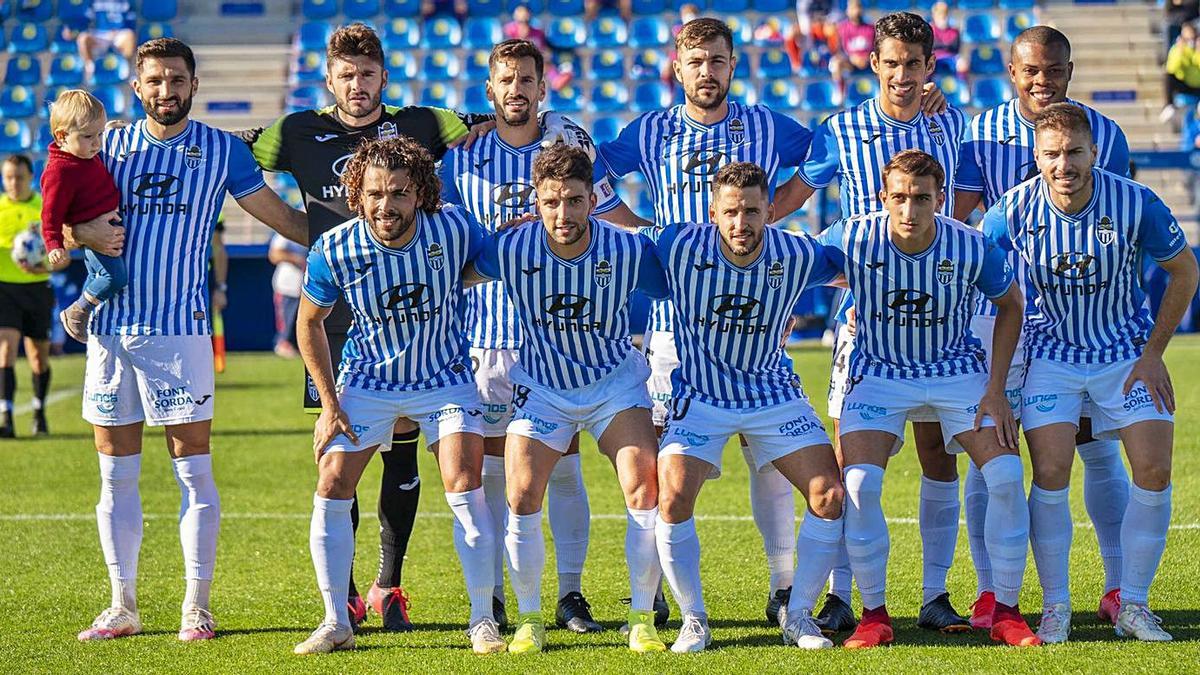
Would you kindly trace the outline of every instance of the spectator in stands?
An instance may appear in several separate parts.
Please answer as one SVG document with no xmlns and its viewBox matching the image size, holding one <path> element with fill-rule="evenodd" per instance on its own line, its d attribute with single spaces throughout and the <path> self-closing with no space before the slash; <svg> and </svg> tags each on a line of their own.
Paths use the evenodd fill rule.
<svg viewBox="0 0 1200 675">
<path fill-rule="evenodd" d="M 421 0 L 421 15 L 423 19 L 428 19 L 438 16 L 453 16 L 460 21 L 464 21 L 468 13 L 468 5 L 467 0 Z"/>
<path fill-rule="evenodd" d="M 296 321 L 307 256 L 307 248 L 276 234 L 269 240 L 268 259 L 275 267 L 272 282 L 274 298 L 276 331 L 274 341 L 274 350 L 277 355 L 284 358 L 295 358 L 298 354 L 296 347 Z"/>
<path fill-rule="evenodd" d="M 533 43 L 541 51 L 550 57 L 546 59 L 544 77 L 551 89 L 557 91 L 570 84 L 574 74 L 570 66 L 560 67 L 556 62 L 561 50 L 553 50 L 547 42 L 544 30 L 534 25 L 530 9 L 524 5 L 520 5 L 513 10 L 512 19 L 502 27 L 505 39 L 523 39 Z"/>
<path fill-rule="evenodd" d="M 1163 37 L 1164 38 L 1163 49 L 1164 54 L 1170 50 L 1175 43 L 1184 25 L 1200 18 L 1200 0 L 1165 0 L 1163 4 L 1164 12 Z"/>
<path fill-rule="evenodd" d="M 796 0 L 796 20 L 789 39 L 785 41 L 785 46 L 794 70 L 799 70 L 802 64 L 804 53 L 812 49 L 823 50 L 827 54 L 836 48 L 836 25 L 839 18 L 837 4 L 832 0 Z"/>
<path fill-rule="evenodd" d="M 938 1 L 931 7 L 931 25 L 934 37 L 934 56 L 940 62 L 947 62 L 951 64 L 955 71 L 965 74 L 967 67 L 965 60 L 961 58 L 961 38 L 960 31 L 950 23 L 949 14 L 949 7 L 946 2 Z"/>
<path fill-rule="evenodd" d="M 1160 117 L 1163 122 L 1170 120 L 1175 114 L 1175 98 L 1180 95 L 1193 99 L 1188 102 L 1193 104 L 1200 100 L 1200 54 L 1197 50 L 1197 30 L 1193 24 L 1185 24 L 1182 28 L 1179 36 L 1169 52 L 1166 64 L 1165 86 L 1166 104 Z"/>
<path fill-rule="evenodd" d="M 589 22 L 596 18 L 602 10 L 610 9 L 614 9 L 618 11 L 623 19 L 627 22 L 631 21 L 633 17 L 632 8 L 632 0 L 584 0 L 584 5 L 585 11 L 584 18 Z"/>
<path fill-rule="evenodd" d="M 94 0 L 87 12 L 90 24 L 89 28 L 76 32 L 64 25 L 63 36 L 68 39 L 74 38 L 77 44 L 80 56 L 84 63 L 86 73 L 90 78 L 95 58 L 113 48 L 127 59 L 132 59 L 137 46 L 136 29 L 136 18 L 131 0 Z"/>
<path fill-rule="evenodd" d="M 843 97 L 847 81 L 851 75 L 870 73 L 870 55 L 874 47 L 874 25 L 864 19 L 861 0 L 849 0 L 846 9 L 846 19 L 837 24 L 838 51 L 831 62 L 830 66 L 840 93 Z"/>
</svg>

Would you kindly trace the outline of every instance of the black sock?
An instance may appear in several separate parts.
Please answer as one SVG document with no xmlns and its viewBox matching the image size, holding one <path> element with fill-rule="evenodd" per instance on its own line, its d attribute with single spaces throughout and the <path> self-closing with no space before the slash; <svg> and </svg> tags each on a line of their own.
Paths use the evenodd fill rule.
<svg viewBox="0 0 1200 675">
<path fill-rule="evenodd" d="M 356 535 L 359 524 L 359 502 L 357 492 L 355 492 L 351 510 L 351 515 L 353 531 Z M 348 596 L 352 598 L 359 595 L 353 577 L 353 566 L 352 564 L 349 582 L 349 589 Z"/>
<path fill-rule="evenodd" d="M 4 412 L 11 415 L 15 396 L 16 386 L 16 381 L 14 367 L 10 367 L 0 368 L 0 401 L 5 402 Z"/>
<path fill-rule="evenodd" d="M 403 561 L 413 529 L 419 501 L 420 489 L 417 458 L 418 430 L 393 435 L 390 451 L 382 454 L 384 464 L 378 509 L 380 524 L 380 561 L 377 582 L 380 587 L 389 588 L 401 585 Z"/>
<path fill-rule="evenodd" d="M 48 366 L 45 371 L 41 373 L 34 373 L 32 377 L 34 402 L 33 406 L 35 410 L 41 410 L 44 406 L 48 391 L 51 378 L 51 370 Z"/>
</svg>

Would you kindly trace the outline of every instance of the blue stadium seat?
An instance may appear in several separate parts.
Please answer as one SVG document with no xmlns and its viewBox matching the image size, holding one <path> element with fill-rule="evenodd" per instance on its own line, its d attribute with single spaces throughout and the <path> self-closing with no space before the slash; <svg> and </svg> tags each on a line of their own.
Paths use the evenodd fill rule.
<svg viewBox="0 0 1200 675">
<path fill-rule="evenodd" d="M 385 24 L 382 33 L 382 40 L 385 50 L 390 51 L 404 49 L 412 49 L 418 47 L 421 42 L 421 28 L 418 20 L 407 18 L 393 18 Z"/>
<path fill-rule="evenodd" d="M 592 57 L 590 64 L 590 78 L 597 80 L 620 80 L 626 76 L 626 62 L 622 51 L 618 49 L 604 49 L 596 52 Z"/>
<path fill-rule="evenodd" d="M 628 92 L 625 86 L 610 81 L 597 84 L 592 91 L 591 100 L 593 109 L 599 113 L 620 113 L 625 111 L 628 104 Z"/>
<path fill-rule="evenodd" d="M 45 22 L 49 20 L 54 13 L 54 8 L 51 0 L 20 0 L 16 5 L 15 17 L 18 21 L 35 22 Z"/>
<path fill-rule="evenodd" d="M 1016 36 L 1025 30 L 1037 24 L 1036 19 L 1032 12 L 1026 11 L 1019 11 L 1009 16 L 1005 22 L 1004 35 L 1004 39 L 1009 42 L 1015 40 Z"/>
<path fill-rule="evenodd" d="M 130 80 L 130 63 L 122 56 L 113 52 L 105 53 L 101 58 L 94 61 L 94 68 L 91 80 L 93 85 L 109 85 L 122 84 Z"/>
<path fill-rule="evenodd" d="M 948 56 L 935 60 L 934 79 L 942 77 L 955 75 L 957 72 L 957 65 L 958 59 L 954 56 Z"/>
<path fill-rule="evenodd" d="M 975 79 L 972 85 L 972 104 L 976 107 L 986 109 L 994 107 L 1010 99 L 1012 94 L 1007 78 L 995 77 L 981 77 Z"/>
<path fill-rule="evenodd" d="M 938 85 L 946 98 L 949 105 L 960 108 L 968 106 L 970 102 L 970 93 L 966 83 L 960 78 L 953 75 L 937 78 Z"/>
<path fill-rule="evenodd" d="M 307 85 L 292 89 L 286 97 L 285 104 L 289 110 L 307 110 L 319 108 L 328 105 L 329 99 L 328 91 L 324 87 L 312 85 Z"/>
<path fill-rule="evenodd" d="M 747 12 L 749 9 L 749 0 L 714 0 L 714 3 L 720 1 L 720 12 L 727 14 L 731 14 Z M 735 36 L 735 46 L 739 44 Z"/>
<path fill-rule="evenodd" d="M 16 24 L 12 30 L 8 46 L 9 52 L 20 53 L 35 53 L 47 50 L 49 43 L 48 36 L 44 25 L 33 23 Z"/>
<path fill-rule="evenodd" d="M 728 98 L 744 105 L 754 105 L 758 99 L 756 90 L 744 80 L 732 80 L 728 94 Z"/>
<path fill-rule="evenodd" d="M 956 4 L 958 9 L 963 10 L 988 10 L 993 8 L 996 4 L 996 0 L 958 0 Z"/>
<path fill-rule="evenodd" d="M 906 10 L 912 8 L 912 4 L 911 0 L 875 0 L 874 7 L 882 14 Z"/>
<path fill-rule="evenodd" d="M 462 106 L 464 112 L 476 114 L 484 114 L 494 112 L 494 108 L 490 101 L 487 100 L 486 92 L 486 88 L 484 84 L 476 84 L 467 87 L 464 93 Z"/>
<path fill-rule="evenodd" d="M 321 21 L 309 21 L 301 24 L 297 34 L 296 42 L 301 50 L 325 50 L 333 30 L 331 23 Z"/>
<path fill-rule="evenodd" d="M 354 20 L 370 19 L 381 12 L 380 0 L 343 0 L 343 14 L 347 19 Z"/>
<path fill-rule="evenodd" d="M 785 111 L 798 108 L 801 103 L 800 93 L 794 83 L 787 79 L 770 81 L 764 88 L 759 99 L 760 103 L 779 111 Z"/>
<path fill-rule="evenodd" d="M 130 96 L 130 109 L 127 115 L 132 119 L 140 119 L 146 116 L 142 101 L 136 96 Z"/>
<path fill-rule="evenodd" d="M 48 148 L 51 142 L 55 141 L 51 127 L 48 121 L 43 121 L 38 127 L 32 149 L 37 150 Z"/>
<path fill-rule="evenodd" d="M 161 22 L 170 21 L 176 18 L 178 13 L 178 4 L 177 0 L 144 0 L 139 4 L 141 18 L 146 21 L 152 21 Z"/>
<path fill-rule="evenodd" d="M 387 17 L 392 18 L 412 18 L 420 16 L 420 0 L 384 0 L 384 12 Z"/>
<path fill-rule="evenodd" d="M 129 111 L 129 101 L 125 92 L 126 88 L 121 86 L 113 85 L 94 87 L 92 94 L 103 103 L 109 119 L 126 117 Z"/>
<path fill-rule="evenodd" d="M 47 32 L 50 39 L 50 52 L 56 54 L 78 54 L 78 49 L 76 38 L 77 33 L 73 33 L 69 36 L 63 33 L 65 26 L 61 26 L 59 30 Z"/>
<path fill-rule="evenodd" d="M 879 91 L 878 79 L 874 76 L 864 76 L 852 79 L 847 85 L 844 105 L 848 107 L 856 106 L 875 96 Z"/>
<path fill-rule="evenodd" d="M 990 45 L 982 45 L 972 49 L 969 56 L 969 71 L 975 75 L 998 75 L 1006 72 L 1007 68 L 1004 55 L 1002 50 Z"/>
<path fill-rule="evenodd" d="M 649 16 L 658 15 L 664 13 L 667 9 L 665 0 L 632 0 L 632 11 L 634 15 L 643 16 Z"/>
<path fill-rule="evenodd" d="M 623 120 L 617 117 L 604 116 L 593 119 L 592 124 L 591 134 L 593 141 L 597 144 L 608 142 L 616 139 L 621 130 L 625 124 Z"/>
<path fill-rule="evenodd" d="M 302 52 L 297 56 L 293 69 L 294 78 L 299 82 L 319 82 L 325 80 L 325 57 L 323 51 L 310 50 Z"/>
<path fill-rule="evenodd" d="M 409 88 L 406 84 L 402 84 L 398 82 L 389 82 L 388 86 L 384 89 L 382 96 L 383 103 L 390 105 L 402 107 L 411 104 L 411 98 Z"/>
<path fill-rule="evenodd" d="M 667 64 L 666 58 L 660 50 L 646 49 L 638 53 L 635 57 L 634 64 L 630 74 L 634 80 L 658 80 Z"/>
<path fill-rule="evenodd" d="M 597 18 L 591 24 L 588 30 L 588 43 L 590 47 L 602 49 L 624 47 L 628 41 L 628 28 L 623 20 L 618 16 L 606 15 Z"/>
<path fill-rule="evenodd" d="M 26 152 L 33 141 L 31 130 L 25 120 L 8 119 L 0 123 L 0 153 L 8 154 Z"/>
<path fill-rule="evenodd" d="M 419 71 L 418 59 L 406 51 L 394 50 L 387 53 L 386 69 L 389 76 L 389 81 L 405 82 L 417 78 Z"/>
<path fill-rule="evenodd" d="M 503 33 L 500 21 L 494 17 L 476 17 L 472 16 L 466 20 L 464 27 L 464 46 L 469 49 L 482 50 L 489 50 L 503 39 Z"/>
<path fill-rule="evenodd" d="M 584 11 L 583 0 L 547 0 L 545 10 L 554 16 L 566 16 L 570 17 L 582 15 Z M 535 16 L 539 12 L 534 12 Z M 531 5 L 531 13 L 533 8 Z"/>
<path fill-rule="evenodd" d="M 148 22 L 140 25 L 138 29 L 138 40 L 139 44 L 155 39 L 174 37 L 174 31 L 170 23 L 162 22 Z M 72 48 L 75 43 L 71 42 Z"/>
<path fill-rule="evenodd" d="M 804 78 L 810 78 L 827 76 L 829 73 L 829 56 L 828 52 L 822 49 L 810 49 L 804 53 L 802 61 L 799 75 Z"/>
<path fill-rule="evenodd" d="M 788 38 L 794 27 L 794 22 L 784 15 L 777 15 L 766 17 L 755 26 L 753 44 L 762 47 L 781 47 Z"/>
<path fill-rule="evenodd" d="M 795 3 L 785 0 L 754 0 L 752 4 L 755 11 L 768 14 L 784 13 L 794 10 Z"/>
<path fill-rule="evenodd" d="M 804 87 L 800 100 L 800 109 L 809 112 L 820 112 L 836 109 L 835 98 L 836 91 L 833 83 L 828 80 L 818 80 L 807 83 Z"/>
<path fill-rule="evenodd" d="M 753 37 L 753 24 L 747 20 L 735 15 L 730 15 L 725 17 L 726 23 L 733 34 L 733 42 L 735 46 L 751 44 Z M 723 7 L 721 9 L 725 12 L 733 12 L 734 10 Z"/>
<path fill-rule="evenodd" d="M 457 78 L 461 70 L 461 65 L 455 52 L 451 51 L 433 51 L 426 54 L 420 70 L 421 79 L 428 82 L 447 83 Z"/>
<path fill-rule="evenodd" d="M 999 0 L 998 6 L 1002 9 L 1009 10 L 1015 10 L 1030 11 L 1034 9 L 1035 5 L 1034 0 Z"/>
<path fill-rule="evenodd" d="M 759 57 L 757 68 L 757 77 L 764 79 L 779 79 L 792 77 L 792 68 L 788 55 L 781 49 L 768 49 L 763 50 Z"/>
<path fill-rule="evenodd" d="M 572 86 L 568 85 L 558 90 L 553 90 L 549 92 L 549 108 L 563 114 L 570 114 L 582 112 L 584 108 L 583 92 Z"/>
<path fill-rule="evenodd" d="M 301 12 L 303 17 L 309 20 L 330 19 L 337 15 L 339 10 L 337 0 L 302 0 L 301 7 Z"/>
<path fill-rule="evenodd" d="M 503 0 L 468 0 L 468 16 L 476 18 L 498 18 L 504 11 Z"/>
<path fill-rule="evenodd" d="M 546 30 L 546 39 L 550 46 L 556 49 L 576 49 L 582 47 L 586 41 L 586 29 L 584 21 L 580 18 L 572 17 L 562 17 L 551 20 Z"/>
<path fill-rule="evenodd" d="M 8 61 L 5 71 L 4 85 L 8 86 L 19 85 L 33 86 L 39 84 L 41 80 L 40 62 L 35 57 L 25 54 L 21 54 L 12 56 Z"/>
<path fill-rule="evenodd" d="M 423 106 L 446 108 L 454 109 L 458 107 L 458 94 L 454 87 L 447 83 L 435 82 L 424 87 L 421 92 L 419 104 Z"/>
<path fill-rule="evenodd" d="M 37 111 L 37 115 L 42 118 L 48 118 L 50 105 L 57 100 L 58 96 L 64 91 L 73 88 L 65 85 L 57 85 L 55 86 L 47 86 L 43 92 L 41 100 L 41 105 Z M 0 111 L 0 117 L 4 116 L 3 111 Z"/>
<path fill-rule="evenodd" d="M 487 79 L 490 71 L 489 64 L 490 50 L 481 49 L 472 52 L 466 59 L 463 70 L 463 76 L 467 81 L 474 82 L 480 82 Z"/>
<path fill-rule="evenodd" d="M 425 22 L 424 43 L 428 49 L 451 49 L 459 46 L 462 41 L 462 28 L 454 17 L 439 16 Z"/>
<path fill-rule="evenodd" d="M 996 42 L 1000 36 L 1000 28 L 994 17 L 990 13 L 983 12 L 968 15 L 964 20 L 962 34 L 963 43 L 972 44 Z"/>
<path fill-rule="evenodd" d="M 54 57 L 51 61 L 47 78 L 47 84 L 51 86 L 66 86 L 77 87 L 83 83 L 84 71 L 82 59 L 73 54 L 62 54 Z"/>
<path fill-rule="evenodd" d="M 88 15 L 88 11 L 91 6 L 91 0 L 59 0 L 57 12 L 57 16 L 63 23 L 73 27 L 87 26 L 90 22 Z"/>
<path fill-rule="evenodd" d="M 658 16 L 636 17 L 631 24 L 629 33 L 629 46 L 639 49 L 658 48 L 665 47 L 671 39 L 670 28 L 664 19 Z"/>
<path fill-rule="evenodd" d="M 736 64 L 734 72 L 734 78 L 747 79 L 751 78 L 751 60 L 748 54 L 742 54 L 741 58 L 739 58 Z"/>
<path fill-rule="evenodd" d="M 671 93 L 661 82 L 643 82 L 636 85 L 632 106 L 634 111 L 640 113 L 664 109 L 671 105 Z"/>
</svg>

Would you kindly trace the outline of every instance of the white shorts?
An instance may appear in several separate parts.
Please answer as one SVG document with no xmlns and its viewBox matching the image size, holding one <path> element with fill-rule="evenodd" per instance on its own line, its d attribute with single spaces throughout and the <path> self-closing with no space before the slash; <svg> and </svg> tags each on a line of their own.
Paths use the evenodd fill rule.
<svg viewBox="0 0 1200 675">
<path fill-rule="evenodd" d="M 1022 392 L 1025 379 L 1025 351 L 1022 339 L 1020 337 L 1006 378 L 1005 391 L 1011 409 L 1016 419 L 1021 419 L 1022 399 Z M 991 366 L 992 345 L 995 320 L 994 316 L 976 315 L 971 319 L 971 329 L 973 334 L 980 339 L 983 348 L 988 357 L 987 364 Z"/>
<path fill-rule="evenodd" d="M 1090 395 L 1093 408 L 1090 412 L 1093 437 L 1100 440 L 1117 439 L 1119 430 L 1139 422 L 1153 420 L 1174 421 L 1171 413 L 1157 410 L 1144 384 L 1138 381 L 1127 396 L 1122 394 L 1123 384 L 1137 360 L 1129 360 L 1106 364 L 1075 364 L 1036 358 L 1030 360 L 1024 388 L 1023 424 L 1027 430 L 1057 423 L 1069 423 L 1077 427 L 1086 396 Z"/>
<path fill-rule="evenodd" d="M 511 418 L 511 404 L 513 393 L 511 371 L 518 361 L 518 351 L 507 349 L 486 349 L 471 347 L 470 354 L 474 379 L 479 396 L 483 423 L 483 436 L 489 438 L 504 437 Z"/>
<path fill-rule="evenodd" d="M 970 373 L 956 376 L 893 380 L 867 375 L 853 385 L 845 398 L 840 428 L 841 436 L 856 431 L 873 430 L 886 432 L 896 436 L 899 442 L 892 449 L 892 454 L 898 451 L 904 437 L 905 425 L 911 411 L 927 406 L 936 414 L 936 421 L 940 423 L 947 452 L 958 453 L 964 450 L 954 437 L 973 428 L 979 401 L 985 392 L 989 377 L 986 373 Z M 994 426 L 994 420 L 985 416 L 982 422 L 982 426 Z"/>
<path fill-rule="evenodd" d="M 97 426 L 109 427 L 144 422 L 150 426 L 176 425 L 213 419 L 214 376 L 212 344 L 210 336 L 132 336 L 91 334 L 88 339 L 82 414 L 86 421 Z"/>
<path fill-rule="evenodd" d="M 670 402 L 672 391 L 672 383 L 671 378 L 674 371 L 680 364 L 675 343 L 674 334 L 670 332 L 649 330 L 644 340 L 646 358 L 650 367 L 650 376 L 648 382 L 648 390 L 653 405 L 652 412 L 653 423 L 657 427 L 665 427 L 670 415 Z"/>
<path fill-rule="evenodd" d="M 339 404 L 348 417 L 352 429 L 359 439 L 357 445 L 344 435 L 337 435 L 326 447 L 326 452 L 356 452 L 378 445 L 381 452 L 390 451 L 394 425 L 399 418 L 409 418 L 418 424 L 429 448 L 443 437 L 457 433 L 469 433 L 482 435 L 482 416 L 475 386 L 470 383 L 418 392 L 377 391 L 345 386 L 338 393 Z"/>
<path fill-rule="evenodd" d="M 694 399 L 681 399 L 673 403 L 673 413 L 661 440 L 659 455 L 680 455 L 697 458 L 713 465 L 708 479 L 715 479 L 721 475 L 723 449 L 730 436 L 740 433 L 745 440 L 756 469 L 760 473 L 774 470 L 772 462 L 799 450 L 812 446 L 831 444 L 823 424 L 805 396 L 791 401 L 764 407 L 744 410 L 720 408 Z"/>
<path fill-rule="evenodd" d="M 536 440 L 561 453 L 567 452 L 575 435 L 585 429 L 598 441 L 616 415 L 631 408 L 652 408 L 646 385 L 650 370 L 643 355 L 635 350 L 625 361 L 605 377 L 586 386 L 570 390 L 557 390 L 537 384 L 530 380 L 519 365 L 514 370 L 513 418 L 507 429 L 508 433 Z"/>
<path fill-rule="evenodd" d="M 845 324 L 837 323 L 835 333 L 835 340 L 827 400 L 827 412 L 829 417 L 836 420 L 840 418 L 844 400 L 849 370 L 850 358 L 853 351 L 854 342 L 853 337 Z"/>
</svg>

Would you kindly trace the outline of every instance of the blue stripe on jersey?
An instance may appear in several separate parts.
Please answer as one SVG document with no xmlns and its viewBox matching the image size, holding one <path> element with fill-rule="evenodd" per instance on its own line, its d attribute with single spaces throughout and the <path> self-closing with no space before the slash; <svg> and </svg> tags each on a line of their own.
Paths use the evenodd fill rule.
<svg viewBox="0 0 1200 675">
<path fill-rule="evenodd" d="M 1022 259 L 1034 302 L 1025 319 L 1025 342 L 1030 356 L 1071 363 L 1109 363 L 1139 357 L 1154 323 L 1141 284 L 1141 264 L 1143 252 L 1158 260 L 1169 259 L 1186 247 L 1186 239 L 1162 201 L 1148 188 L 1129 179 L 1095 168 L 1093 195 L 1088 205 L 1077 214 L 1067 215 L 1055 207 L 1040 176 L 1009 190 L 985 215 L 985 234 Z"/>
<path fill-rule="evenodd" d="M 473 225 L 468 214 L 458 207 L 444 206 L 435 214 L 417 211 L 415 237 L 404 248 L 394 249 L 381 245 L 370 232 L 369 225 L 361 219 L 350 220 L 323 234 L 314 247 L 322 253 L 331 276 L 331 283 L 345 299 L 352 312 L 353 321 L 343 353 L 338 384 L 369 390 L 404 391 L 426 390 L 471 382 L 472 376 L 463 326 L 461 271 L 470 258 Z M 309 286 L 316 281 L 310 276 L 306 283 L 306 294 L 319 304 L 326 304 Z"/>
<path fill-rule="evenodd" d="M 845 256 L 844 272 L 855 299 L 857 328 L 850 366 L 851 377 L 867 375 L 892 379 L 904 379 L 986 372 L 987 368 L 981 342 L 970 332 L 970 321 L 975 309 L 977 289 L 989 244 L 982 233 L 953 219 L 938 215 L 936 239 L 926 251 L 915 257 L 903 253 L 894 245 L 889 234 L 889 213 L 882 211 L 845 220 L 830 235 Z"/>
<path fill-rule="evenodd" d="M 227 191 L 240 198 L 266 186 L 244 144 L 228 133 L 191 120 L 183 132 L 163 142 L 146 132 L 144 120 L 104 133 L 104 161 L 121 195 L 121 213 L 126 235 L 124 255 L 129 282 L 115 297 L 99 306 L 91 319 L 91 333 L 110 335 L 206 335 L 210 333 L 207 305 L 207 276 L 210 239 Z"/>
<path fill-rule="evenodd" d="M 720 250 L 719 228 L 708 224 L 689 224 L 667 228 L 657 246 L 670 283 L 676 315 L 675 337 L 681 365 L 672 373 L 672 398 L 679 399 L 693 398 L 718 407 L 733 409 L 758 408 L 804 397 L 804 392 L 783 350 L 783 334 L 794 306 L 804 289 L 827 282 L 835 271 L 823 253 L 823 247 L 807 235 L 794 234 L 770 227 L 765 229 L 762 253 L 752 265 L 742 268 L 729 263 Z"/>
<path fill-rule="evenodd" d="M 629 300 L 638 283 L 643 256 L 653 256 L 644 238 L 592 217 L 590 245 L 587 252 L 572 260 L 561 259 L 551 251 L 543 225 L 534 223 L 503 232 L 496 239 L 499 274 L 517 308 L 524 335 L 519 354 L 519 365 L 536 383 L 561 390 L 577 389 L 601 379 L 628 358 L 633 347 L 629 333 Z"/>
</svg>

